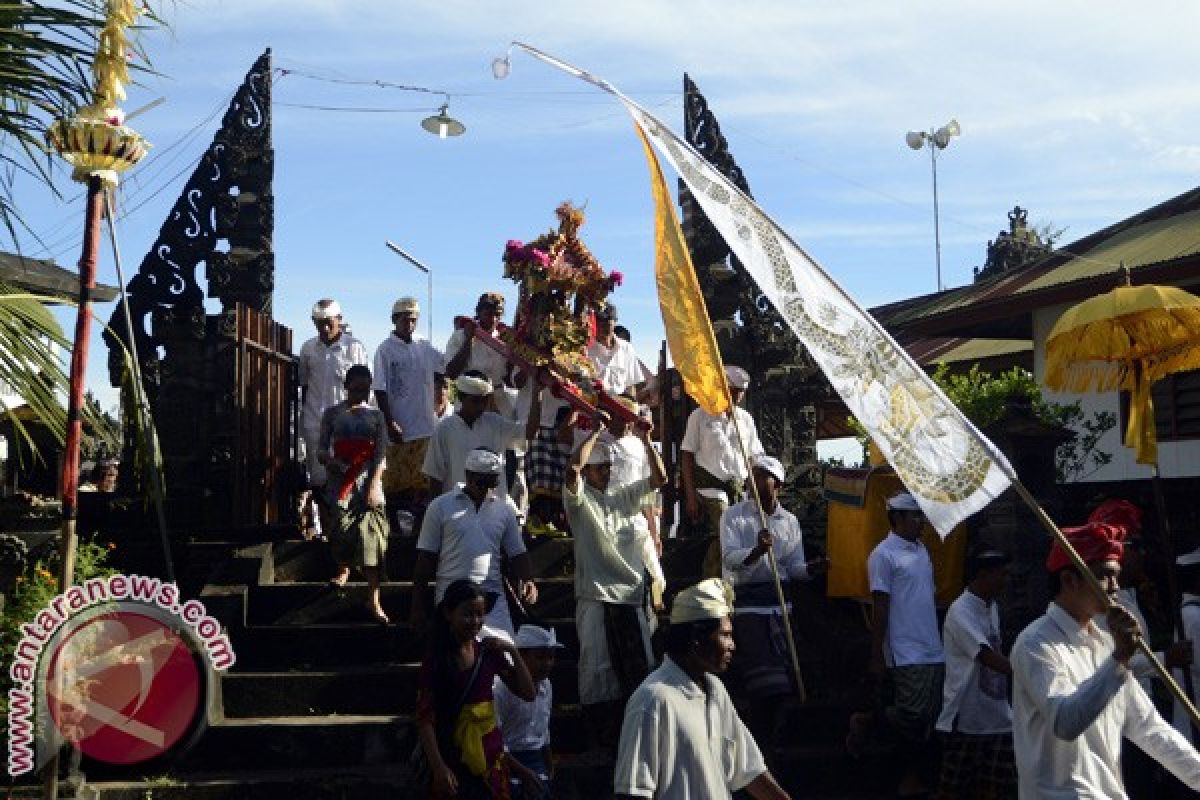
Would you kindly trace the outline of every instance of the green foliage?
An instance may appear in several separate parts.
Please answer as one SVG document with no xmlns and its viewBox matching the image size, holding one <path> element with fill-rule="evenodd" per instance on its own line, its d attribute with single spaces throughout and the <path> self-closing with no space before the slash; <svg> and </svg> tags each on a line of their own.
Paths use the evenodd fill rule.
<svg viewBox="0 0 1200 800">
<path fill-rule="evenodd" d="M 1068 428 L 1077 433 L 1074 439 L 1058 448 L 1055 459 L 1058 482 L 1081 480 L 1112 461 L 1111 454 L 1098 449 L 1099 439 L 1116 425 L 1116 416 L 1110 412 L 1095 412 L 1089 417 L 1084 414 L 1081 403 L 1061 404 L 1046 401 L 1032 373 L 1017 366 L 996 375 L 985 372 L 975 363 L 967 373 L 952 374 L 947 364 L 942 363 L 937 365 L 932 377 L 947 396 L 976 427 L 983 428 L 1002 419 L 1010 402 L 1014 399 L 1027 401 L 1036 417 L 1049 424 Z M 850 427 L 865 444 L 868 433 L 858 420 L 850 419 Z"/>
<path fill-rule="evenodd" d="M 6 594 L 3 612 L 0 616 L 0 663 L 5 664 L 0 679 L 0 698 L 4 699 L 5 707 L 0 713 L 6 710 L 8 691 L 12 684 L 8 669 L 21 637 L 20 625 L 31 621 L 59 592 L 58 572 L 62 568 L 57 549 L 50 557 L 36 561 L 13 579 L 12 588 Z M 113 545 L 87 542 L 78 544 L 74 569 L 74 584 L 80 584 L 94 577 L 106 577 L 116 572 L 106 564 Z"/>
</svg>

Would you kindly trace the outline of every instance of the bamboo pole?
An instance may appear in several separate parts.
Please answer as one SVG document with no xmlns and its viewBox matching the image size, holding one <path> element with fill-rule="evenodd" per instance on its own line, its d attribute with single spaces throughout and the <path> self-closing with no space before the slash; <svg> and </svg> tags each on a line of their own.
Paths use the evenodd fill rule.
<svg viewBox="0 0 1200 800">
<path fill-rule="evenodd" d="M 140 418 L 140 427 L 146 437 L 152 460 L 149 472 L 149 479 L 163 553 L 166 579 L 172 583 L 176 583 L 164 506 L 164 489 L 156 458 L 159 451 L 159 443 L 145 393 L 135 335 L 133 330 L 123 270 L 123 264 L 116 233 L 111 192 L 105 191 L 104 196 L 107 225 L 116 268 L 122 301 L 121 302 L 131 358 L 131 380 L 137 412 Z"/>
<path fill-rule="evenodd" d="M 785 595 L 783 589 L 773 545 L 767 551 L 768 562 L 770 567 L 780 609 L 787 647 L 796 682 L 798 699 L 802 702 L 807 702 L 807 695 L 800 667 Z M 726 396 L 728 400 L 730 417 L 733 422 L 740 453 L 746 464 L 749 481 L 763 529 L 769 532 L 767 519 L 757 487 L 753 479 L 753 466 L 750 459 L 736 414 L 737 408 L 726 380 Z M 720 533 L 718 529 L 718 547 Z"/>
<path fill-rule="evenodd" d="M 97 174 L 88 178 L 83 247 L 79 264 L 79 295 L 70 366 L 66 437 L 61 472 L 62 498 L 62 520 L 59 541 L 60 568 L 59 591 L 64 593 L 72 584 L 77 545 L 77 499 L 82 431 L 82 413 L 84 402 L 84 386 L 92 313 L 92 293 L 95 287 L 100 234 L 104 209 L 104 183 Z M 44 767 L 43 796 L 47 800 L 57 800 L 59 756 L 57 748 Z M 55 678 L 61 680 L 61 669 Z M 61 690 L 53 696 L 63 696 Z M 48 738 L 55 738 L 53 731 Z"/>
<path fill-rule="evenodd" d="M 1026 503 L 1044 527 L 1065 551 L 1072 563 L 1101 599 L 1105 609 L 1111 608 L 1112 602 L 1108 595 L 1095 576 L 1066 537 L 1019 479 L 1015 475 L 1010 475 L 1013 488 Z M 1158 659 L 1143 637 L 1139 635 L 1137 639 L 1138 649 L 1146 656 L 1157 673 L 1185 709 L 1191 718 L 1193 724 L 1200 723 L 1200 714 L 1191 700 L 1175 681 L 1169 672 Z"/>
</svg>

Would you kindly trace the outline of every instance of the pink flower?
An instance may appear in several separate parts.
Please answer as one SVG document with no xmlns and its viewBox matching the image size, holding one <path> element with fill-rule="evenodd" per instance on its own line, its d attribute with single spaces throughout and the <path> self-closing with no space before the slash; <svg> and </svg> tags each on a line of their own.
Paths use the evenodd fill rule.
<svg viewBox="0 0 1200 800">
<path fill-rule="evenodd" d="M 550 263 L 549 255 L 544 251 L 530 247 L 526 248 L 529 254 L 527 260 L 536 262 L 542 267 L 548 267 Z"/>
<path fill-rule="evenodd" d="M 505 254 L 506 258 L 511 258 L 517 256 L 520 251 L 524 249 L 524 243 L 518 240 L 508 240 L 505 250 Z"/>
<path fill-rule="evenodd" d="M 619 286 L 623 285 L 624 275 L 619 271 L 614 271 L 609 274 L 609 279 L 613 286 Z"/>
</svg>

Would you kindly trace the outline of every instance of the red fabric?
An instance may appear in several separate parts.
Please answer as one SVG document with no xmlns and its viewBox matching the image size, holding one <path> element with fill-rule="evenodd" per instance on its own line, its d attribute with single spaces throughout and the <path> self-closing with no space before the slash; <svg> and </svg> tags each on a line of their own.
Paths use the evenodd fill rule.
<svg viewBox="0 0 1200 800">
<path fill-rule="evenodd" d="M 1095 509 L 1088 517 L 1088 522 L 1105 524 L 1123 528 L 1126 533 L 1125 538 L 1133 538 L 1140 535 L 1142 524 L 1142 511 L 1127 500 L 1113 499 L 1104 502 Z"/>
<path fill-rule="evenodd" d="M 359 475 L 370 461 L 375 451 L 375 441 L 369 438 L 347 437 L 336 440 L 333 445 L 334 454 L 338 460 L 348 465 L 339 485 L 337 497 L 341 501 L 345 501 L 349 495 Z"/>
<path fill-rule="evenodd" d="M 1123 541 L 1126 536 L 1126 529 L 1120 526 L 1096 522 L 1090 522 L 1083 526 L 1063 529 L 1063 534 L 1078 553 L 1084 562 L 1088 564 L 1110 560 L 1121 561 L 1124 549 Z M 1073 565 L 1072 561 L 1056 539 L 1046 561 L 1047 570 L 1052 573 Z"/>
</svg>

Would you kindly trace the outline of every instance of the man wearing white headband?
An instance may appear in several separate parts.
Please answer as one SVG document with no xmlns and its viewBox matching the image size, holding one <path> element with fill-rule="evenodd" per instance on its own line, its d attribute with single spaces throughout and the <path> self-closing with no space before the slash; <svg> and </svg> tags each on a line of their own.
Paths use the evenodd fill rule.
<svg viewBox="0 0 1200 800">
<path fill-rule="evenodd" d="M 312 308 L 312 320 L 318 335 L 304 342 L 297 358 L 297 380 L 302 392 L 302 402 L 300 435 L 308 474 L 308 485 L 312 488 L 324 487 L 327 478 L 326 469 L 318 459 L 321 420 L 325 410 L 345 400 L 347 395 L 344 386 L 347 371 L 352 365 L 368 365 L 368 354 L 363 344 L 344 329 L 342 311 L 336 300 L 322 297 Z M 320 517 L 314 517 L 316 533 L 321 530 Z M 310 496 L 306 491 L 303 501 L 306 508 Z"/>
<path fill-rule="evenodd" d="M 483 373 L 472 370 L 463 373 L 455 381 L 460 406 L 456 413 L 441 420 L 437 423 L 422 465 L 422 470 L 430 482 L 430 490 L 436 495 L 449 491 L 464 480 L 464 459 L 469 452 L 477 448 L 484 448 L 502 454 L 516 442 L 536 434 L 541 412 L 542 387 L 536 392 L 527 419 L 523 421 L 511 420 L 488 408 L 494 386 Z M 496 495 L 504 501 L 508 501 L 508 488 L 505 473 L 501 470 Z"/>
<path fill-rule="evenodd" d="M 722 580 L 713 577 L 681 591 L 673 600 L 663 662 L 635 691 L 626 707 L 614 780 L 614 793 L 622 800 L 629 798 L 731 798 L 734 792 L 743 790 L 757 800 L 786 800 L 788 796 L 767 769 L 759 747 L 740 718 L 721 680 L 715 677 L 727 670 L 735 649 L 731 616 L 734 610 L 733 590 Z"/>
<path fill-rule="evenodd" d="M 393 304 L 391 318 L 395 330 L 376 349 L 373 369 L 376 400 L 388 426 L 389 445 L 383 483 L 391 519 L 400 508 L 412 512 L 418 523 L 429 497 L 428 482 L 421 469 L 430 438 L 434 429 L 434 380 L 436 374 L 444 372 L 444 357 L 432 344 L 415 333 L 420 313 L 419 303 L 414 297 L 402 297 Z"/>
<path fill-rule="evenodd" d="M 731 411 L 718 415 L 712 415 L 697 407 L 688 418 L 681 446 L 681 480 L 683 488 L 685 508 L 691 535 L 718 536 L 721 516 L 730 504 L 740 501 L 744 495 L 745 481 L 749 474 L 738 436 L 739 430 L 746 453 L 752 458 L 764 452 L 753 418 L 741 405 L 751 378 L 742 367 L 726 366 L 725 373 L 734 407 Z"/>
<path fill-rule="evenodd" d="M 796 517 L 780 504 L 779 493 L 786 476 L 783 464 L 776 458 L 761 453 L 753 459 L 752 477 L 761 505 L 752 496 L 726 510 L 721 519 L 720 536 L 723 576 L 735 589 L 736 597 L 733 623 L 738 652 L 734 665 L 739 681 L 753 701 L 747 707 L 747 721 L 756 738 L 768 753 L 772 753 L 778 724 L 779 700 L 795 693 L 789 654 L 785 645 L 784 624 L 768 556 L 769 550 L 774 553 L 785 595 L 790 596 L 792 580 L 805 581 L 829 568 L 827 559 L 818 559 L 808 562 L 805 555 L 802 531 Z"/>
<path fill-rule="evenodd" d="M 904 769 L 897 792 L 904 796 L 927 791 L 922 776 L 928 754 L 928 742 L 940 710 L 945 672 L 945 657 L 936 613 L 934 576 L 931 559 L 920 539 L 927 520 L 915 498 L 904 490 L 888 498 L 886 506 L 891 530 L 868 557 L 867 568 L 872 601 L 870 673 L 878 681 L 887 680 L 886 703 L 876 714 L 853 714 L 847 744 L 852 753 L 861 748 L 872 727 L 885 730 L 903 749 Z"/>
<path fill-rule="evenodd" d="M 624 702 L 648 672 L 652 661 L 648 619 L 644 603 L 646 587 L 645 534 L 639 531 L 634 518 L 640 516 L 645 496 L 665 484 L 665 470 L 650 438 L 650 425 L 638 431 L 652 474 L 616 490 L 610 486 L 613 454 L 612 445 L 598 441 L 609 415 L 602 413 L 592 420 L 591 433 L 573 454 L 567 468 L 563 488 L 563 503 L 574 539 L 576 614 L 576 627 L 580 642 L 579 671 L 580 698 L 590 728 L 602 749 L 614 745 Z"/>
<path fill-rule="evenodd" d="M 434 499 L 425 513 L 417 543 L 417 558 L 414 566 L 411 620 L 414 628 L 419 630 L 425 625 L 428 606 L 427 587 L 430 578 L 437 578 L 433 603 L 439 603 L 447 587 L 456 580 L 471 580 L 497 596 L 497 601 L 485 620 L 485 635 L 502 636 L 512 641 L 513 627 L 501 571 L 502 556 L 507 557 L 510 572 L 515 581 L 514 589 L 523 603 L 532 605 L 537 599 L 536 587 L 532 580 L 532 569 L 514 512 L 507 502 L 491 495 L 502 474 L 502 458 L 494 451 L 477 447 L 468 452 L 464 460 L 464 483 Z"/>
</svg>

